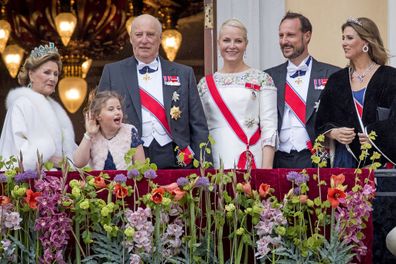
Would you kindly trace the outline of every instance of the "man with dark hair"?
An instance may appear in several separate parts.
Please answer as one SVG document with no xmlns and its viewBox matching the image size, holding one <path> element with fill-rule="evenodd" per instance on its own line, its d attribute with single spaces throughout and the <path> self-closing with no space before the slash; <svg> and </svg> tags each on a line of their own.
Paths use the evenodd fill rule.
<svg viewBox="0 0 396 264">
<path fill-rule="evenodd" d="M 289 60 L 284 63 L 275 67 L 265 70 L 273 79 L 278 91 L 278 120 L 279 142 L 278 149 L 275 154 L 274 168 L 303 168 L 312 167 L 311 156 L 309 146 L 315 141 L 314 123 L 316 110 L 320 94 L 324 88 L 329 76 L 340 68 L 316 61 L 308 52 L 308 45 L 310 41 L 312 32 L 312 26 L 309 20 L 303 15 L 296 13 L 288 12 L 282 19 L 279 28 L 279 44 L 284 57 Z"/>
</svg>

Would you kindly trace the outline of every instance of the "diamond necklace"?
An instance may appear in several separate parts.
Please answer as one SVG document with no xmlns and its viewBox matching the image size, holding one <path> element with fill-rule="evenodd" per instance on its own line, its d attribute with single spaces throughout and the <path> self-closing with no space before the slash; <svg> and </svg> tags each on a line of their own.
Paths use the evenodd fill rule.
<svg viewBox="0 0 396 264">
<path fill-rule="evenodd" d="M 377 63 L 372 62 L 362 74 L 360 76 L 352 67 L 351 69 L 352 73 L 352 77 L 356 77 L 359 81 L 361 84 L 364 80 L 364 79 L 369 72 L 371 72 L 371 71 L 376 64 Z"/>
</svg>

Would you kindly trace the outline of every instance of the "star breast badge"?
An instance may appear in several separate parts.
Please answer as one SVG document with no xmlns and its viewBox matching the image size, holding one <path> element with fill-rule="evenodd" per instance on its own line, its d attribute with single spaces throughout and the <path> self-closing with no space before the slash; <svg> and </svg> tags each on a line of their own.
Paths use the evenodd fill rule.
<svg viewBox="0 0 396 264">
<path fill-rule="evenodd" d="M 172 95 L 172 101 L 177 102 L 179 100 L 180 96 L 175 90 Z"/>
<path fill-rule="evenodd" d="M 170 110 L 170 115 L 172 119 L 177 120 L 181 117 L 181 114 L 182 112 L 179 107 L 173 106 L 172 107 Z"/>
</svg>

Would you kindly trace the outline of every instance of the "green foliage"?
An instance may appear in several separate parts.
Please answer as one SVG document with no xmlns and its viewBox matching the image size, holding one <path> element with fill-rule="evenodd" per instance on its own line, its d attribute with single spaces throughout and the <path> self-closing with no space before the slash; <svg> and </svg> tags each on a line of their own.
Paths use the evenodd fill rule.
<svg viewBox="0 0 396 264">
<path fill-rule="evenodd" d="M 123 245 L 123 240 L 121 235 L 111 238 L 105 233 L 100 233 L 94 232 L 92 234 L 93 242 L 91 248 L 94 254 L 86 257 L 80 262 L 90 264 L 108 263 L 108 264 L 112 263 L 116 263 L 123 264 L 130 263 L 129 258 L 129 253 L 128 255 L 127 250 Z"/>
</svg>

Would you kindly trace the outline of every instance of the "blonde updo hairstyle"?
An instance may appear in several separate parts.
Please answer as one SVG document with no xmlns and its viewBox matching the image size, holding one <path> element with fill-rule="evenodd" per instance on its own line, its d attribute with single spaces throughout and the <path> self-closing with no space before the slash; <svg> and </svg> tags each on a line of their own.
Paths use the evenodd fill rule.
<svg viewBox="0 0 396 264">
<path fill-rule="evenodd" d="M 234 27 L 240 29 L 243 33 L 243 37 L 247 44 L 248 42 L 247 34 L 247 30 L 246 28 L 240 20 L 233 18 L 225 21 L 221 26 L 219 32 L 219 38 L 221 37 L 224 27 L 228 26 L 230 27 Z"/>
<path fill-rule="evenodd" d="M 88 113 L 89 112 L 96 119 L 99 115 L 102 109 L 105 105 L 108 100 L 114 98 L 119 100 L 122 109 L 124 114 L 123 117 L 123 121 L 126 120 L 126 115 L 124 109 L 124 101 L 123 97 L 116 92 L 107 90 L 99 92 L 95 89 L 90 92 L 88 99 L 88 102 L 87 106 L 84 110 L 84 115 Z"/>
<path fill-rule="evenodd" d="M 346 27 L 352 27 L 356 31 L 360 38 L 368 43 L 368 54 L 372 60 L 376 63 L 380 65 L 385 65 L 389 58 L 387 51 L 384 46 L 379 30 L 377 26 L 370 18 L 360 17 L 356 19 L 348 19 L 346 23 L 344 23 L 341 28 L 343 32 Z"/>
<path fill-rule="evenodd" d="M 41 56 L 33 56 L 33 54 L 29 54 L 31 55 L 25 60 L 24 64 L 21 68 L 18 75 L 18 83 L 23 86 L 27 86 L 30 83 L 29 72 L 32 71 L 36 70 L 38 68 L 43 64 L 49 61 L 53 61 L 54 62 L 58 65 L 59 73 L 61 73 L 62 69 L 62 64 L 60 55 L 57 51 L 53 50 L 51 50 L 51 51 Z"/>
</svg>

